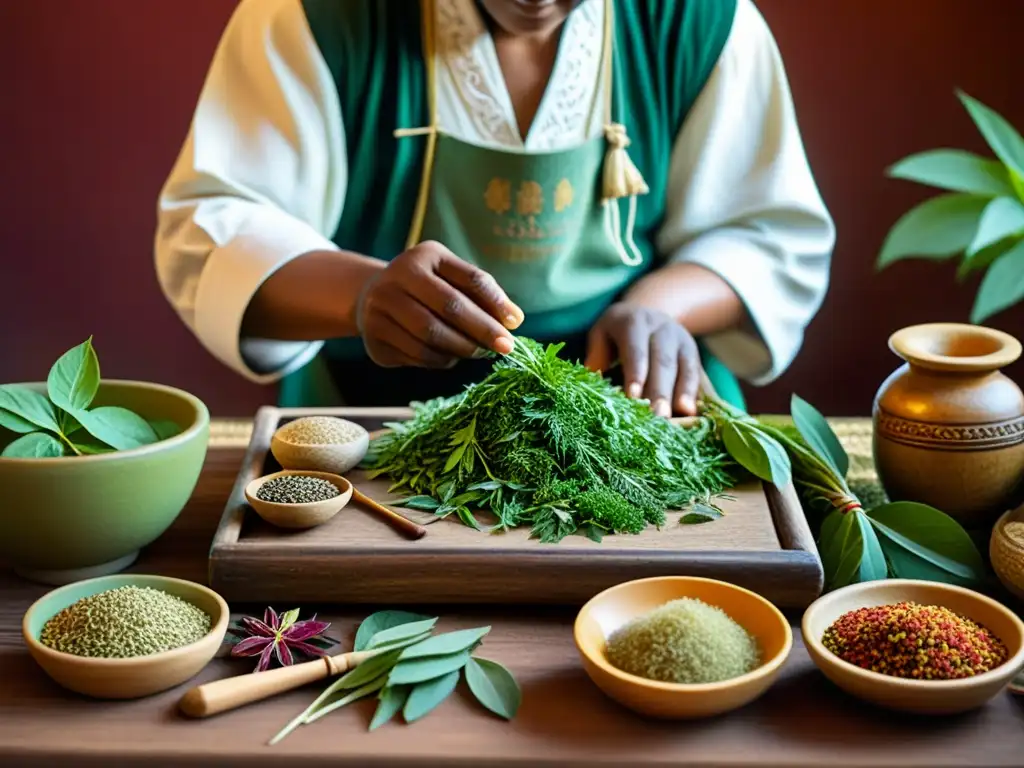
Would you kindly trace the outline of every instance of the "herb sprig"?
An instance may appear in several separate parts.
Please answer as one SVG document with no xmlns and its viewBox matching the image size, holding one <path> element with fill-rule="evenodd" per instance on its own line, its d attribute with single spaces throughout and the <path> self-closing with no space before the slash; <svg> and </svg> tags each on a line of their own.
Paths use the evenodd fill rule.
<svg viewBox="0 0 1024 768">
<path fill-rule="evenodd" d="M 474 653 L 490 630 L 489 626 L 433 635 L 438 618 L 400 611 L 381 611 L 364 619 L 357 631 L 354 651 L 374 651 L 378 653 L 336 680 L 308 707 L 288 724 L 270 741 L 270 745 L 277 744 L 294 731 L 358 700 L 377 695 L 378 705 L 369 726 L 370 732 L 390 721 L 400 712 L 407 723 L 415 722 L 437 708 L 456 688 L 463 674 L 470 691 L 487 710 L 509 721 L 514 717 L 521 703 L 521 690 L 511 673 L 498 662 L 478 657 Z"/>
<path fill-rule="evenodd" d="M 410 494 L 396 505 L 435 513 L 436 518 L 454 517 L 477 530 L 502 531 L 526 525 L 541 542 L 554 543 L 574 533 L 600 541 L 604 533 L 639 533 L 649 525 L 664 526 L 667 510 L 696 509 L 686 522 L 703 522 L 719 515 L 713 499 L 734 484 L 728 457 L 714 438 L 714 424 L 708 420 L 692 429 L 681 429 L 653 414 L 645 402 L 627 398 L 603 376 L 559 357 L 563 344 L 545 347 L 530 339 L 518 338 L 512 353 L 495 361 L 491 374 L 455 396 L 413 404 L 414 416 L 410 421 L 387 424 L 390 431 L 376 438 L 364 463 L 372 477 L 387 475 L 394 481 L 390 489 Z M 487 526 L 473 515 L 474 510 L 491 512 L 497 521 Z"/>
<path fill-rule="evenodd" d="M 148 421 L 131 410 L 117 406 L 91 407 L 101 382 L 98 359 L 90 336 L 86 341 L 63 354 L 50 369 L 46 394 L 18 385 L 0 385 L 0 427 L 19 436 L 7 444 L 0 453 L 2 458 L 50 458 L 99 454 L 135 448 L 169 438 L 182 431 L 178 425 L 169 421 Z"/>
</svg>

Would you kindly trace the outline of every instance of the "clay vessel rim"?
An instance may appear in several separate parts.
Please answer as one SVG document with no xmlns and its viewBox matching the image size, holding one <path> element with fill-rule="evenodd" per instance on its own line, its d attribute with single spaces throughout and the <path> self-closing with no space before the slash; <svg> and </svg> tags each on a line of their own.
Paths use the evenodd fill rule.
<svg viewBox="0 0 1024 768">
<path fill-rule="evenodd" d="M 996 371 L 1015 362 L 1022 354 L 1022 343 L 1011 335 L 1001 331 L 983 326 L 954 323 L 932 323 L 905 327 L 892 334 L 889 339 L 889 346 L 892 352 L 913 366 L 931 370 L 951 372 L 981 372 Z M 941 351 L 943 345 L 949 345 L 955 341 L 972 343 L 987 351 L 983 354 L 966 355 L 946 354 Z"/>
</svg>

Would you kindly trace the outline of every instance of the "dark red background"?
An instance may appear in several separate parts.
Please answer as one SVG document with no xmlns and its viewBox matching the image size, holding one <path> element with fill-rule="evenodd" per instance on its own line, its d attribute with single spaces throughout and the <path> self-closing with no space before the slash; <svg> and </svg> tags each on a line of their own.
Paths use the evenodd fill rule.
<svg viewBox="0 0 1024 768">
<path fill-rule="evenodd" d="M 183 327 L 159 293 L 151 258 L 156 195 L 184 137 L 208 61 L 236 0 L 63 0 L 53 3 L 0 0 L 0 69 L 3 73 L 0 197 L 0 381 L 40 380 L 57 354 L 93 333 L 106 376 L 148 379 L 183 387 L 204 398 L 215 415 L 250 415 L 259 404 L 273 400 L 274 390 L 250 385 L 212 359 Z M 907 153 L 943 145 L 988 152 L 953 93 L 959 86 L 1024 128 L 1024 88 L 1021 81 L 1020 32 L 1024 27 L 1024 2 L 1012 0 L 758 0 L 785 56 L 810 158 L 839 231 L 830 295 L 795 366 L 778 384 L 751 394 L 754 409 L 783 411 L 794 389 L 831 415 L 867 415 L 875 388 L 897 363 L 885 347 L 888 333 L 903 325 L 928 321 L 966 321 L 978 281 L 956 285 L 952 263 L 904 263 L 876 275 L 872 265 L 886 231 L 901 213 L 930 192 L 909 184 L 884 179 L 884 167 Z M 990 324 L 1019 335 L 1024 331 L 1023 305 L 994 318 Z M 1024 381 L 1024 366 L 1010 372 Z"/>
</svg>

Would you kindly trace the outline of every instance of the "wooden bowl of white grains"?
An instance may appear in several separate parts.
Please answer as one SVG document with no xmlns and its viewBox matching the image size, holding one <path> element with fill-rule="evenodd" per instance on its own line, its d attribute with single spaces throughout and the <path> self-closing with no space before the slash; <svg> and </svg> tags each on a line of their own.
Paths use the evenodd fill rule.
<svg viewBox="0 0 1024 768">
<path fill-rule="evenodd" d="M 284 470 L 310 470 L 342 475 L 357 466 L 366 455 L 369 445 L 369 434 L 365 428 L 353 422 L 341 418 L 326 416 L 309 416 L 290 421 L 276 430 L 271 441 L 271 453 Z"/>
</svg>

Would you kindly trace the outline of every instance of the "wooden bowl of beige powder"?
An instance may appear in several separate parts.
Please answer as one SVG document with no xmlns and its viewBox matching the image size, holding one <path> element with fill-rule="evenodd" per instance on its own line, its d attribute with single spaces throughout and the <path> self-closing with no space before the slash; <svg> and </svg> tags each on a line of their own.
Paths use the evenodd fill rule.
<svg viewBox="0 0 1024 768">
<path fill-rule="evenodd" d="M 342 475 L 358 465 L 367 453 L 369 446 L 369 434 L 365 428 L 348 420 L 327 416 L 311 416 L 297 419 L 281 426 L 274 434 L 271 441 L 271 452 L 283 469 L 319 471 Z"/>
</svg>

